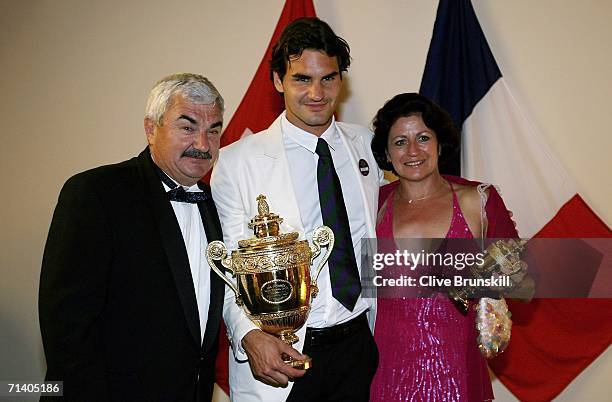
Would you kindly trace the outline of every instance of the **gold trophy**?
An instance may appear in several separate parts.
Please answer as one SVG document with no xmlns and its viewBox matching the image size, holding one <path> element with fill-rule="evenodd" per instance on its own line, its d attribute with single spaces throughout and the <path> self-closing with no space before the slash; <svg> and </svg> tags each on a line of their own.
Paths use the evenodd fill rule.
<svg viewBox="0 0 612 402">
<path fill-rule="evenodd" d="M 494 293 L 488 297 L 479 297 L 474 306 L 476 313 L 477 344 L 482 355 L 488 359 L 492 358 L 505 350 L 510 340 L 512 324 L 511 314 L 503 297 L 513 297 L 528 300 L 533 294 L 534 284 L 532 279 L 527 273 L 527 264 L 521 260 L 520 255 L 528 240 L 518 239 L 496 240 L 486 249 L 483 263 L 469 267 L 468 273 L 471 278 L 482 279 L 493 277 L 506 278 L 510 288 L 490 288 L 489 293 Z M 449 287 L 447 290 L 450 298 L 462 313 L 467 315 L 470 303 L 469 299 L 477 295 L 479 290 L 471 287 Z"/>
<path fill-rule="evenodd" d="M 334 235 L 331 229 L 326 226 L 319 227 L 313 231 L 312 246 L 306 240 L 298 241 L 298 232 L 279 233 L 279 227 L 284 219 L 270 212 L 265 195 L 259 195 L 257 199 L 258 205 L 258 214 L 247 224 L 254 232 L 254 236 L 238 242 L 239 248 L 231 253 L 231 258 L 224 243 L 220 241 L 211 241 L 206 250 L 206 256 L 211 267 L 230 287 L 236 295 L 236 303 L 243 308 L 247 315 L 261 330 L 276 336 L 289 345 L 299 341 L 294 333 L 304 325 L 310 310 L 310 305 L 318 290 L 316 283 L 319 273 L 327 261 L 334 245 Z M 295 368 L 308 369 L 311 365 L 310 359 L 304 361 L 293 359 L 284 353 L 282 359 Z M 321 252 L 321 246 L 327 246 L 325 254 L 311 277 L 310 265 Z M 222 266 L 236 278 L 236 285 L 217 267 L 215 261 L 220 261 Z"/>
<path fill-rule="evenodd" d="M 484 260 L 482 264 L 472 266 L 468 268 L 469 277 L 473 278 L 482 279 L 494 276 L 507 276 L 514 289 L 513 290 L 499 289 L 498 296 L 512 297 L 525 299 L 529 299 L 533 291 L 533 280 L 527 275 L 527 264 L 519 258 L 528 240 L 523 239 L 509 239 L 507 240 L 498 240 L 493 243 L 486 249 Z M 465 288 L 458 288 L 452 286 L 447 288 L 449 296 L 453 302 L 464 315 L 467 314 L 469 306 L 469 299 L 473 297 L 477 293 L 477 289 L 467 287 Z"/>
</svg>

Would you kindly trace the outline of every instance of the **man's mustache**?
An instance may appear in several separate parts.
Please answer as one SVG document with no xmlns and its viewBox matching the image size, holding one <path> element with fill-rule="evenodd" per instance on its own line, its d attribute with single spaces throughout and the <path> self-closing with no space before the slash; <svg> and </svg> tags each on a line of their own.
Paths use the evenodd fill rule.
<svg viewBox="0 0 612 402">
<path fill-rule="evenodd" d="M 181 155 L 184 157 L 189 157 L 201 159 L 212 159 L 212 155 L 208 150 L 206 151 L 201 151 L 194 148 L 192 148 L 187 150 Z"/>
</svg>

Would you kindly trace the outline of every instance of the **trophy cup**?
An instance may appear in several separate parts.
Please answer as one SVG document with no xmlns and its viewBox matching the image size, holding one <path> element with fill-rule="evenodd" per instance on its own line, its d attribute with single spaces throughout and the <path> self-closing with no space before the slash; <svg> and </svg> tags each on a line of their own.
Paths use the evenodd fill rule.
<svg viewBox="0 0 612 402">
<path fill-rule="evenodd" d="M 519 258 L 528 240 L 517 239 L 496 240 L 486 250 L 484 259 L 481 264 L 474 265 L 469 268 L 468 273 L 471 278 L 482 279 L 493 277 L 506 277 L 512 290 L 501 288 L 491 288 L 488 293 L 494 293 L 486 297 L 479 297 L 474 306 L 476 313 L 477 345 L 482 355 L 488 359 L 494 357 L 505 350 L 510 340 L 512 323 L 511 314 L 503 297 L 520 297 L 527 299 L 531 297 L 534 286 L 533 281 L 527 273 L 527 264 Z M 469 299 L 478 295 L 481 290 L 471 287 L 447 287 L 449 297 L 458 308 L 460 312 L 467 315 L 470 304 Z"/>
<path fill-rule="evenodd" d="M 299 341 L 294 333 L 304 325 L 310 310 L 310 305 L 318 290 L 316 282 L 319 274 L 328 259 L 334 244 L 334 235 L 331 229 L 325 226 L 318 227 L 313 233 L 312 246 L 306 240 L 298 241 L 298 232 L 279 233 L 279 227 L 283 219 L 270 211 L 264 195 L 259 195 L 257 199 L 258 205 L 258 214 L 249 222 L 248 227 L 254 231 L 254 237 L 238 241 L 239 248 L 228 255 L 228 250 L 222 241 L 211 241 L 206 250 L 206 256 L 211 267 L 230 287 L 236 295 L 236 303 L 243 308 L 248 317 L 263 331 L 276 336 L 289 345 Z M 307 369 L 312 366 L 310 360 L 296 360 L 283 353 L 282 359 L 294 368 Z M 321 246 L 326 246 L 326 252 L 311 278 L 310 267 L 315 258 L 321 253 Z M 219 260 L 222 266 L 236 278 L 235 285 L 214 262 Z"/>
<path fill-rule="evenodd" d="M 521 260 L 519 255 L 523 250 L 528 240 L 520 239 L 509 239 L 507 240 L 498 240 L 492 243 L 486 250 L 483 263 L 469 267 L 468 272 L 469 277 L 478 279 L 482 279 L 494 276 L 502 277 L 507 276 L 511 284 L 515 287 L 521 286 L 520 290 L 523 292 L 523 298 L 529 298 L 530 289 L 533 289 L 532 281 L 530 277 L 526 277 L 527 271 L 527 264 Z M 453 302 L 464 315 L 467 314 L 469 306 L 469 299 L 473 297 L 478 293 L 478 289 L 469 287 L 459 288 L 451 286 L 447 288 L 449 296 Z M 516 290 L 512 292 L 505 290 L 501 290 L 494 296 L 520 297 L 520 292 Z"/>
</svg>

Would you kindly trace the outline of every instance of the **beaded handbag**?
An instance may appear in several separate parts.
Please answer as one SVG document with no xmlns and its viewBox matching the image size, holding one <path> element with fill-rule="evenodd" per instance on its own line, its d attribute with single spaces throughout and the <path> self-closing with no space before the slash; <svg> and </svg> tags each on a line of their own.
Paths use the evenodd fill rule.
<svg viewBox="0 0 612 402">
<path fill-rule="evenodd" d="M 478 336 L 477 341 L 480 352 L 485 358 L 490 359 L 503 352 L 508 345 L 510 339 L 512 324 L 511 315 L 504 298 L 497 299 L 489 298 L 481 298 L 474 306 L 476 313 L 476 327 L 478 331 Z"/>
</svg>

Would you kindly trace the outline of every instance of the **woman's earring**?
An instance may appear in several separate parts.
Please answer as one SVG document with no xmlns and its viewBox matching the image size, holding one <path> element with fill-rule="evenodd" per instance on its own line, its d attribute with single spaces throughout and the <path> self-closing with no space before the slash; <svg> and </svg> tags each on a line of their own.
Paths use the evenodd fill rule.
<svg viewBox="0 0 612 402">
<path fill-rule="evenodd" d="M 439 157 L 442 153 L 442 150 L 441 145 L 438 145 L 438 155 Z"/>
</svg>

